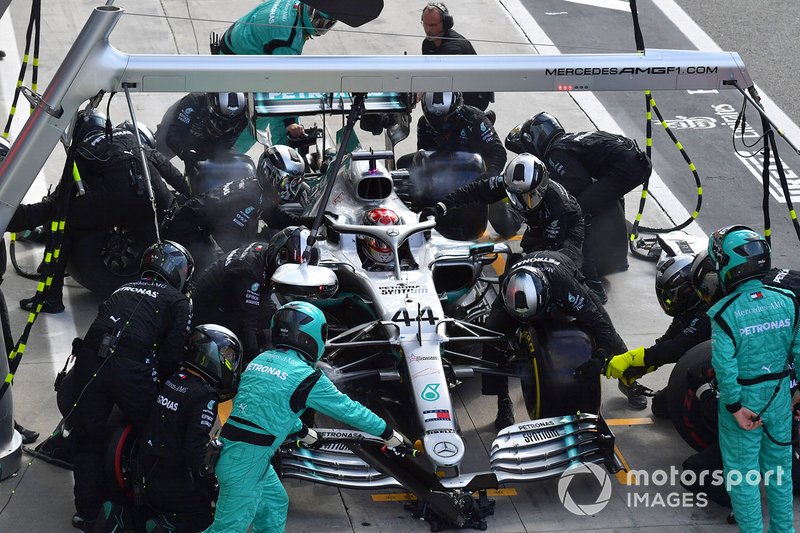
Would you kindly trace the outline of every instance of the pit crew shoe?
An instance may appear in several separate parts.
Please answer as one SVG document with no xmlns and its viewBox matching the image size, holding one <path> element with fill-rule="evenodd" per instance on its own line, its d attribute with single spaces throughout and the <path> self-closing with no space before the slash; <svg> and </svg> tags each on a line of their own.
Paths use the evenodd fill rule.
<svg viewBox="0 0 800 533">
<path fill-rule="evenodd" d="M 31 444 L 35 442 L 39 437 L 39 433 L 35 431 L 27 429 L 15 422 L 14 425 L 14 429 L 19 432 L 22 437 L 22 444 Z"/>
<path fill-rule="evenodd" d="M 46 439 L 34 448 L 27 446 L 23 446 L 23 451 L 28 454 L 33 456 L 38 460 L 42 460 L 56 466 L 70 470 L 73 468 L 73 453 L 70 441 L 60 433 Z"/>
<path fill-rule="evenodd" d="M 66 309 L 60 297 L 56 299 L 45 299 L 42 306 L 41 312 L 44 313 L 55 314 L 63 312 Z M 35 297 L 20 300 L 20 306 L 24 311 L 33 312 L 35 309 Z"/>
<path fill-rule="evenodd" d="M 72 527 L 80 530 L 86 533 L 91 533 L 93 530 L 96 523 L 96 519 L 90 520 L 85 519 L 85 518 L 77 513 L 72 516 Z"/>
<path fill-rule="evenodd" d="M 608 297 L 601 280 L 592 280 L 588 279 L 584 282 L 604 306 L 608 301 Z"/>
<path fill-rule="evenodd" d="M 509 396 L 499 396 L 497 401 L 498 407 L 497 415 L 494 424 L 495 428 L 499 431 L 515 423 L 515 416 L 513 403 Z"/>
<path fill-rule="evenodd" d="M 126 525 L 131 523 L 130 515 L 122 505 L 109 501 L 103 503 L 94 527 L 93 533 L 123 533 L 126 529 Z"/>
<path fill-rule="evenodd" d="M 147 533 L 174 533 L 176 530 L 174 526 L 168 522 L 166 518 L 162 515 L 160 515 L 155 518 L 147 520 L 145 527 Z"/>
<path fill-rule="evenodd" d="M 670 417 L 666 388 L 656 392 L 651 403 L 651 409 L 654 416 L 661 419 L 669 419 Z"/>
<path fill-rule="evenodd" d="M 644 391 L 641 385 L 635 381 L 629 386 L 625 385 L 622 380 L 618 380 L 618 388 L 627 398 L 630 407 L 636 410 L 644 410 L 647 406 L 647 398 L 644 394 Z"/>
</svg>

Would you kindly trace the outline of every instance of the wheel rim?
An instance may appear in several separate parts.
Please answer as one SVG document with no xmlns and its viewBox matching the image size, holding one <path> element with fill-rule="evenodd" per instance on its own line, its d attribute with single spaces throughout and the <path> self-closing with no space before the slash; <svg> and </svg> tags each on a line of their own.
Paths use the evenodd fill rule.
<svg viewBox="0 0 800 533">
<path fill-rule="evenodd" d="M 109 272 L 117 276 L 126 277 L 136 274 L 139 269 L 142 251 L 143 251 L 140 243 L 134 236 L 131 231 L 124 228 L 115 227 L 107 233 L 106 238 L 101 249 L 101 257 L 104 264 Z"/>
</svg>

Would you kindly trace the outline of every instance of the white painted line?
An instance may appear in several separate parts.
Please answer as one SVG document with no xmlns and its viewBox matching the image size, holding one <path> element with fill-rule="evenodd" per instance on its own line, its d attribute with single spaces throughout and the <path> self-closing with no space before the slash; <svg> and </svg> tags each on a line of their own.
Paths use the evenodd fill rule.
<svg viewBox="0 0 800 533">
<path fill-rule="evenodd" d="M 563 0 L 572 3 L 590 6 L 627 12 L 630 12 L 630 6 L 629 2 L 620 0 Z"/>
<path fill-rule="evenodd" d="M 721 51 L 721 49 L 683 9 L 672 0 L 660 0 L 654 3 L 666 17 L 670 19 L 691 43 L 699 50 L 708 51 Z M 761 104 L 768 116 L 784 133 L 789 140 L 796 146 L 800 146 L 800 129 L 774 102 L 756 83 L 755 87 L 761 98 Z M 782 191 L 777 195 L 773 192 L 773 197 L 780 202 L 785 203 Z M 755 177 L 761 184 L 761 175 L 759 170 Z M 746 167 L 752 172 L 752 167 L 742 160 Z"/>
<path fill-rule="evenodd" d="M 519 27 L 526 38 L 537 46 L 543 47 L 547 54 L 557 54 L 561 53 L 519 0 L 498 0 Z M 571 96 L 598 129 L 615 133 L 625 134 L 622 129 L 592 92 L 570 92 Z M 691 215 L 670 190 L 659 176 L 655 169 L 650 177 L 649 193 L 658 203 L 672 220 L 680 223 Z M 686 233 L 705 238 L 706 234 L 697 222 L 685 229 Z"/>
</svg>

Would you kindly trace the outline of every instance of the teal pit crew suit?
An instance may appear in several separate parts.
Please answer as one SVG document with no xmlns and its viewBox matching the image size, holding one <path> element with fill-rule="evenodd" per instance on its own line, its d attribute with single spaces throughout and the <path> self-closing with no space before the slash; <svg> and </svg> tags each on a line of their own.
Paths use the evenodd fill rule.
<svg viewBox="0 0 800 533">
<path fill-rule="evenodd" d="M 242 17 L 227 30 L 221 40 L 221 50 L 224 54 L 247 55 L 301 55 L 305 42 L 314 32 L 308 9 L 297 0 L 267 0 Z M 286 127 L 296 122 L 296 117 L 262 117 L 257 120 L 256 126 L 260 132 L 269 127 L 271 134 L 271 141 L 273 145 L 287 144 L 288 140 Z M 245 154 L 256 142 L 248 128 L 239 137 L 234 148 Z"/>
<path fill-rule="evenodd" d="M 765 286 L 756 278 L 743 283 L 708 310 L 712 328 L 712 362 L 719 387 L 719 436 L 726 480 L 731 470 L 738 470 L 744 476 L 749 471 L 773 472 L 766 485 L 769 506 L 770 532 L 793 532 L 792 511 L 791 446 L 779 446 L 766 437 L 762 426 L 746 432 L 741 428 L 732 414 L 742 406 L 762 415 L 763 424 L 777 441 L 787 442 L 791 440 L 791 394 L 786 359 L 795 357 L 800 351 L 800 339 L 797 333 L 797 313 L 796 302 L 789 291 Z M 743 479 L 739 485 L 728 487 L 739 527 L 745 532 L 763 531 L 759 484 L 749 484 Z M 778 467 L 782 468 L 783 474 L 778 481 L 776 474 Z M 770 402 L 779 380 L 781 387 Z"/>
<path fill-rule="evenodd" d="M 216 469 L 220 490 L 214 523 L 205 533 L 245 532 L 252 521 L 252 533 L 277 533 L 284 532 L 289 502 L 288 497 L 270 461 L 271 457 L 290 434 L 298 433 L 302 435 L 309 431 L 299 419 L 307 407 L 311 408 L 385 440 L 392 435 L 393 430 L 386 422 L 358 402 L 341 393 L 326 376 L 312 366 L 297 350 L 282 347 L 264 352 L 251 361 L 243 374 L 230 416 L 222 431 L 223 450 Z M 306 303 L 294 302 L 286 305 L 314 307 Z M 277 336 L 273 324 L 273 340 Z M 321 349 L 316 358 L 322 355 Z"/>
</svg>

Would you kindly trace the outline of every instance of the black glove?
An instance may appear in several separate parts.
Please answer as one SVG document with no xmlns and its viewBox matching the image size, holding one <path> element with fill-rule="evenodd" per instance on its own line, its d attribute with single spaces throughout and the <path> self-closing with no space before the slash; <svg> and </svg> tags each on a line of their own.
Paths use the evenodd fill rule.
<svg viewBox="0 0 800 533">
<path fill-rule="evenodd" d="M 196 171 L 199 160 L 200 161 L 205 159 L 194 150 L 187 150 L 183 152 L 181 159 L 184 160 L 185 174 Z"/>
<path fill-rule="evenodd" d="M 447 210 L 446 206 L 441 202 L 440 202 L 433 206 L 424 207 L 419 214 L 419 221 L 422 222 L 426 221 L 429 217 L 433 216 L 439 221 L 446 214 Z"/>
</svg>

